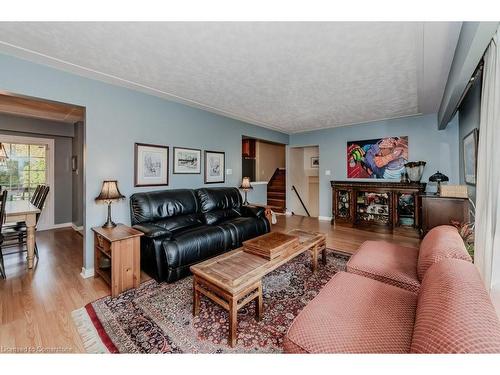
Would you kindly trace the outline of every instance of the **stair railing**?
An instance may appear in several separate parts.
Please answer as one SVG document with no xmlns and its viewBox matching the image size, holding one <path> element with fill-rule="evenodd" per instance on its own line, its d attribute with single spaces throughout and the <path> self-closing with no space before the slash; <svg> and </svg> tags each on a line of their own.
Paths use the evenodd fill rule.
<svg viewBox="0 0 500 375">
<path fill-rule="evenodd" d="M 296 194 L 301 204 L 307 215 L 308 216 L 310 217 L 311 216 L 304 203 L 299 193 L 294 185 L 292 185 L 292 189 Z"/>
</svg>

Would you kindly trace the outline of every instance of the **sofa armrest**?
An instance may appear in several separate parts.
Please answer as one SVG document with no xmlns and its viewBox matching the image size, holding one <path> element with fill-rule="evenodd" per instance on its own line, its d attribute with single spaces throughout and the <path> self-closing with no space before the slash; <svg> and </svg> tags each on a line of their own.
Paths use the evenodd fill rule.
<svg viewBox="0 0 500 375">
<path fill-rule="evenodd" d="M 172 232 L 157 225 L 150 223 L 144 223 L 140 224 L 137 224 L 132 227 L 144 233 L 145 237 L 146 237 L 154 239 L 161 237 L 165 237 L 163 238 L 168 239 L 172 237 Z"/>
<path fill-rule="evenodd" d="M 248 205 L 246 206 L 242 206 L 242 214 L 243 216 L 260 218 L 265 217 L 265 213 L 266 209 L 265 207 L 259 206 Z"/>
</svg>

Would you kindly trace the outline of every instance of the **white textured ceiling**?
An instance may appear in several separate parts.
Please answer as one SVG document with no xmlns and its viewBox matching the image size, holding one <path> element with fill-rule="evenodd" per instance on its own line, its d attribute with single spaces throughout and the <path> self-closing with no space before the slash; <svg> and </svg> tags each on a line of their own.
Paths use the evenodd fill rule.
<svg viewBox="0 0 500 375">
<path fill-rule="evenodd" d="M 462 23 L 427 23 L 417 22 L 395 23 L 370 22 L 288 23 L 74 23 L 4 23 L 0 24 L 0 51 L 95 78 L 144 91 L 248 122 L 290 133 L 425 113 L 437 112 L 442 96 Z"/>
</svg>

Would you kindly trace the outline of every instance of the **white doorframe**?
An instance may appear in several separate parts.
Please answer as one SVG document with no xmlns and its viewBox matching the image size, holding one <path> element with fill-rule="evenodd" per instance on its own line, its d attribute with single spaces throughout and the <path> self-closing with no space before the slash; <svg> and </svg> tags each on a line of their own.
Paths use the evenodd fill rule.
<svg viewBox="0 0 500 375">
<path fill-rule="evenodd" d="M 11 135 L 4 135 L 0 134 L 0 142 L 5 143 L 32 144 L 43 145 L 47 147 L 47 152 L 46 157 L 48 162 L 46 166 L 46 179 L 50 189 L 44 210 L 37 227 L 38 230 L 46 230 L 54 227 L 54 171 L 55 167 L 54 160 L 54 139 Z"/>
</svg>

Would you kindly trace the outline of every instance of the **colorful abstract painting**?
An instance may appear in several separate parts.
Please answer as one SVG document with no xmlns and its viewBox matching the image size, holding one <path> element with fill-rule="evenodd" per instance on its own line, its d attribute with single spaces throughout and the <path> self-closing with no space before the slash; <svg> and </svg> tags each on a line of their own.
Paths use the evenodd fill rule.
<svg viewBox="0 0 500 375">
<path fill-rule="evenodd" d="M 401 175 L 405 170 L 404 166 L 408 159 L 408 136 L 392 137 L 359 141 L 347 142 L 347 178 L 353 178 L 401 179 Z"/>
</svg>

